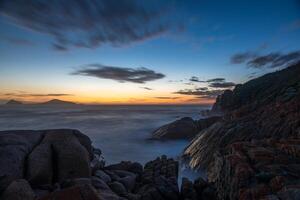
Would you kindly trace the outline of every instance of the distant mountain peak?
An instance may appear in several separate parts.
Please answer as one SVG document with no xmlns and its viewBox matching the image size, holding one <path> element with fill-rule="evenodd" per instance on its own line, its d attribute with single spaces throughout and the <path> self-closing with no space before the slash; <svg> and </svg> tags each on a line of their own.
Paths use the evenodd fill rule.
<svg viewBox="0 0 300 200">
<path fill-rule="evenodd" d="M 19 101 L 13 99 L 9 100 L 6 104 L 7 105 L 22 105 L 23 103 Z"/>
<path fill-rule="evenodd" d="M 75 105 L 76 103 L 68 101 L 65 101 L 57 99 L 53 99 L 46 102 L 40 104 L 49 105 Z"/>
</svg>

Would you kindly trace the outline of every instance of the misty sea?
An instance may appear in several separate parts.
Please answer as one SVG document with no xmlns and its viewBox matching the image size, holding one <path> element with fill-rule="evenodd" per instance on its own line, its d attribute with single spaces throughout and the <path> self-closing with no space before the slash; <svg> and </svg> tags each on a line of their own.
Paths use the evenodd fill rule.
<svg viewBox="0 0 300 200">
<path fill-rule="evenodd" d="M 136 161 L 142 164 L 164 154 L 175 159 L 179 159 L 182 152 L 189 142 L 188 140 L 159 141 L 149 140 L 153 131 L 161 126 L 165 124 L 186 116 L 196 119 L 202 118 L 200 111 L 208 108 L 208 106 L 190 105 L 141 105 L 110 105 L 112 106 L 102 105 L 46 106 L 30 105 L 2 105 L 0 108 L 0 130 L 33 129 L 53 129 L 66 128 L 77 129 L 91 138 L 94 147 L 101 149 L 107 165 L 125 160 Z M 179 180 L 183 175 L 192 179 L 198 176 L 205 177 L 204 173 L 200 171 L 196 172 L 186 168 L 182 163 Z"/>
</svg>

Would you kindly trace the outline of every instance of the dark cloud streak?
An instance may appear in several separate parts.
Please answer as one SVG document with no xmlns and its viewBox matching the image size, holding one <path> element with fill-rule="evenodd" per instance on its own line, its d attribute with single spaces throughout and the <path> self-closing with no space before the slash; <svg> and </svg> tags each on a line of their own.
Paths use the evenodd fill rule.
<svg viewBox="0 0 300 200">
<path fill-rule="evenodd" d="M 210 84 L 209 83 L 209 87 L 216 88 L 231 88 L 235 86 L 236 84 L 232 82 L 214 82 Z"/>
<path fill-rule="evenodd" d="M 65 50 L 71 47 L 95 48 L 104 44 L 110 44 L 114 46 L 126 45 L 133 42 L 142 41 L 162 34 L 173 28 L 171 24 L 165 16 L 167 8 L 161 4 L 158 6 L 144 6 L 143 2 L 136 0 L 125 1 L 115 0 L 107 0 L 85 1 L 80 0 L 66 1 L 57 0 L 49 1 L 44 1 L 28 0 L 25 4 L 23 0 L 2 0 L 0 7 L 0 14 L 15 24 L 26 28 L 32 30 L 52 36 L 55 41 L 53 45 L 55 50 Z"/>
<path fill-rule="evenodd" d="M 199 96 L 199 98 L 216 98 L 216 97 L 224 92 L 224 90 L 203 90 L 199 89 L 195 88 L 197 89 L 188 89 L 180 90 L 174 93 L 177 94 L 186 95 L 190 95 Z"/>
<path fill-rule="evenodd" d="M 140 84 L 150 81 L 152 81 L 164 78 L 165 76 L 164 74 L 155 72 L 155 71 L 145 68 L 135 68 L 137 69 L 129 68 L 125 68 L 113 66 L 107 66 L 100 64 L 91 64 L 89 65 L 83 66 L 82 69 L 76 71 L 71 74 L 74 75 L 80 75 L 91 76 L 99 78 L 115 80 L 121 82 L 125 82 L 142 83 Z"/>
<path fill-rule="evenodd" d="M 209 82 L 207 83 L 215 82 L 224 82 L 225 80 L 225 78 L 213 78 L 215 79 L 210 79 L 205 82 Z"/>
<path fill-rule="evenodd" d="M 192 76 L 189 80 L 189 81 L 194 82 L 206 82 L 201 80 L 197 77 L 195 76 L 194 76 Z"/>
</svg>

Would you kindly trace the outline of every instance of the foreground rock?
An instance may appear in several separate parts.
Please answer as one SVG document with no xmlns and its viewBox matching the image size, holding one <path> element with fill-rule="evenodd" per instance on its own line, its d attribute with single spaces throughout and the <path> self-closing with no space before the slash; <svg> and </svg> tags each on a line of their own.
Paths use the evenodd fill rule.
<svg viewBox="0 0 300 200">
<path fill-rule="evenodd" d="M 196 179 L 194 182 L 194 183 L 187 179 L 188 178 L 184 178 L 182 179 L 181 194 L 181 199 L 186 200 L 196 200 L 201 199 L 206 200 L 217 200 L 216 189 L 213 184 L 209 183 L 201 178 Z"/>
<path fill-rule="evenodd" d="M 178 162 L 165 156 L 160 157 L 147 163 L 144 167 L 137 162 L 125 161 L 115 164 L 106 166 L 101 155 L 101 151 L 92 147 L 90 139 L 78 131 L 65 129 L 61 130 L 27 131 L 0 131 L 0 200 L 31 200 L 35 199 L 46 200 L 63 200 L 67 199 L 78 200 L 119 200 L 123 199 L 138 200 L 154 200 L 158 199 L 167 200 L 175 200 L 180 199 L 180 195 L 177 182 L 178 174 Z"/>
<path fill-rule="evenodd" d="M 165 199 L 176 200 L 180 198 L 177 181 L 178 175 L 178 163 L 172 159 L 168 159 L 165 155 L 161 157 L 149 162 L 145 165 L 143 174 L 141 178 L 141 185 L 138 190 L 138 194 L 140 194 L 142 199 L 148 200 L 153 199 Z"/>
<path fill-rule="evenodd" d="M 152 135 L 152 139 L 191 139 L 200 131 L 206 128 L 207 128 L 216 122 L 221 120 L 221 117 L 211 117 L 203 119 L 197 120 L 193 120 L 193 119 L 189 117 L 185 117 L 175 121 L 169 124 L 165 125 L 154 131 Z"/>
<path fill-rule="evenodd" d="M 215 182 L 218 191 L 219 199 L 300 199 L 300 140 L 295 139 L 281 140 L 268 139 L 263 141 L 242 142 L 238 142 L 231 145 L 224 152 L 216 154 L 216 161 L 213 167 L 209 170 L 210 174 L 210 180 Z"/>
</svg>

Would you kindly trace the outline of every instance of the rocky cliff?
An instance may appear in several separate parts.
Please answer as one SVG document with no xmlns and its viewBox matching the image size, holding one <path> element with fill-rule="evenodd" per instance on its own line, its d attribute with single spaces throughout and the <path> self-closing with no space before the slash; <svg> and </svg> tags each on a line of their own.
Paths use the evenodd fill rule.
<svg viewBox="0 0 300 200">
<path fill-rule="evenodd" d="M 297 64 L 282 70 L 267 74 L 263 76 L 249 81 L 244 84 L 237 85 L 233 91 L 229 90 L 225 91 L 222 95 L 218 96 L 214 105 L 211 111 L 218 112 L 223 112 L 227 113 L 231 111 L 236 110 L 247 109 L 248 112 L 265 105 L 268 105 L 273 102 L 285 102 L 293 98 L 299 94 L 300 81 L 300 63 Z"/>
<path fill-rule="evenodd" d="M 184 157 L 188 160 L 191 167 L 196 168 L 204 168 L 208 170 L 209 180 L 216 183 L 219 199 L 300 199 L 300 174 L 298 169 L 300 168 L 300 113 L 300 64 L 296 64 L 283 70 L 272 73 L 250 81 L 242 85 L 238 85 L 233 91 L 227 91 L 222 95 L 218 97 L 212 111 L 225 113 L 222 121 L 216 123 L 199 133 L 185 150 Z"/>
</svg>

